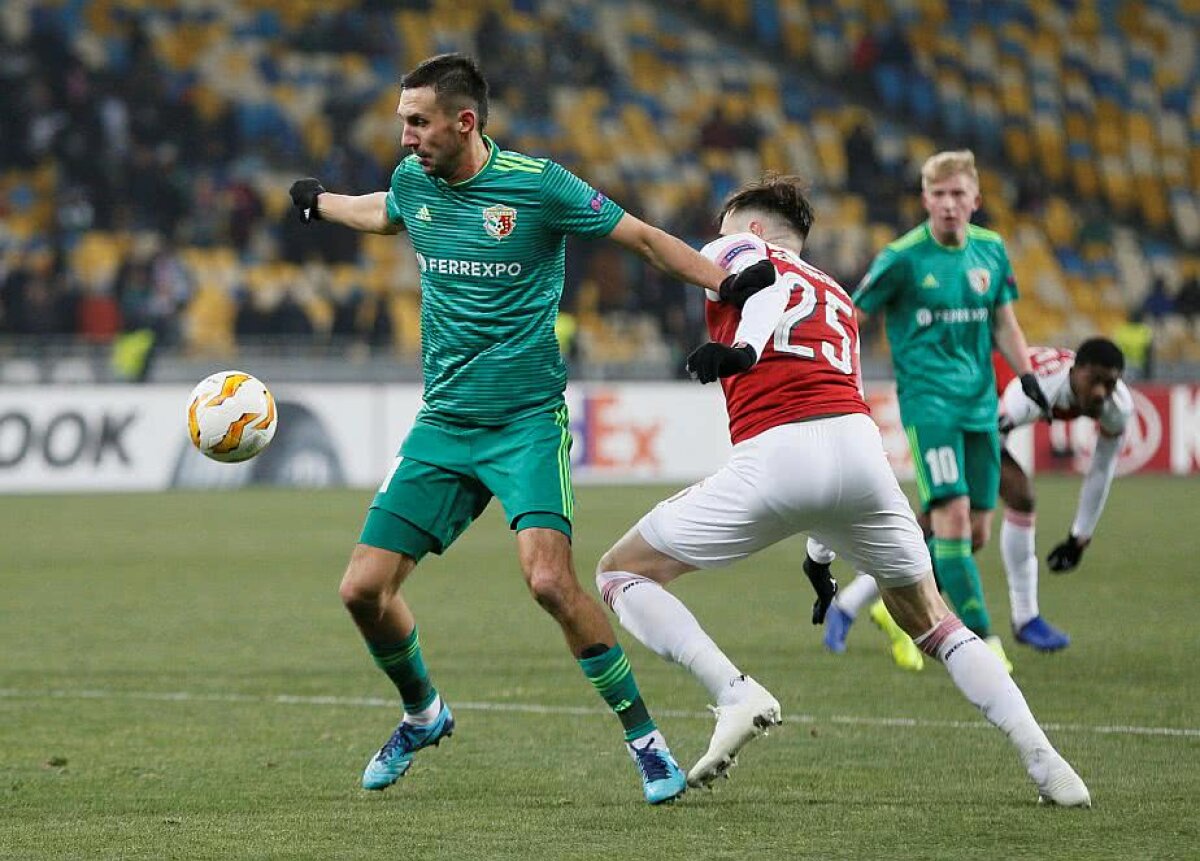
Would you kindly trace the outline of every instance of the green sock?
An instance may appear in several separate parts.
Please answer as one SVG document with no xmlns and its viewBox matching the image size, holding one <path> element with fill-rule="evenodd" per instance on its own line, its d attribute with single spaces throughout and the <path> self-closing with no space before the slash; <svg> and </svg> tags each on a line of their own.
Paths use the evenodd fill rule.
<svg viewBox="0 0 1200 861">
<path fill-rule="evenodd" d="M 437 696 L 437 690 L 431 685 L 421 651 L 416 628 L 400 643 L 385 645 L 366 643 L 376 664 L 393 682 L 400 694 L 406 712 L 412 714 L 427 708 Z"/>
<path fill-rule="evenodd" d="M 579 663 L 585 675 L 620 719 L 624 728 L 626 741 L 631 741 L 656 730 L 656 724 L 650 716 L 640 694 L 630 666 L 621 647 L 618 643 L 597 655 L 579 658 Z"/>
<path fill-rule="evenodd" d="M 945 539 L 935 538 L 933 542 L 934 560 L 940 584 L 964 625 L 983 639 L 990 635 L 990 620 L 986 609 L 979 571 L 972 555 L 970 539 Z"/>
</svg>

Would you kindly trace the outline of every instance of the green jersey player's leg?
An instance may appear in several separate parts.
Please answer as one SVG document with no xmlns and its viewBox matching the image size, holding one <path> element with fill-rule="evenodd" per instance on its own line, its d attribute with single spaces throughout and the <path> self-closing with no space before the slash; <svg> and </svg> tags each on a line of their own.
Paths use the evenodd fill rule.
<svg viewBox="0 0 1200 861">
<path fill-rule="evenodd" d="M 958 428 L 931 424 L 907 425 L 906 431 L 912 453 L 921 506 L 930 513 L 933 524 L 931 553 L 939 582 L 964 624 L 982 638 L 989 638 L 991 631 L 979 571 L 972 554 L 971 517 L 972 502 L 966 450 L 967 433 Z M 998 485 L 998 449 L 996 481 L 992 494 L 992 507 Z M 975 466 L 979 458 L 972 458 L 971 465 Z"/>
<path fill-rule="evenodd" d="M 363 635 L 377 666 L 391 679 L 400 694 L 405 715 L 393 734 L 367 765 L 361 782 L 365 789 L 384 790 L 407 772 L 417 751 L 453 734 L 454 717 L 429 680 L 413 615 L 400 596 L 399 587 L 421 558 L 430 552 L 441 554 L 483 512 L 491 498 L 489 490 L 469 474 L 469 443 L 464 434 L 418 419 L 404 446 L 415 451 L 426 460 L 401 455 L 380 487 L 366 518 L 359 541 L 360 546 L 384 550 L 395 566 L 376 571 L 367 565 L 367 575 L 384 579 L 382 592 L 395 600 L 380 603 L 377 584 L 364 584 L 348 576 L 343 582 L 342 596 Z M 367 557 L 356 550 L 361 571 Z"/>
<path fill-rule="evenodd" d="M 478 477 L 502 503 L 510 528 L 517 532 L 523 564 L 536 597 L 543 605 L 576 600 L 572 595 L 542 594 L 537 587 L 538 566 L 565 554 L 565 564 L 570 565 L 571 522 L 575 511 L 570 469 L 571 438 L 567 408 L 561 402 L 547 410 L 496 429 L 485 429 L 472 442 L 472 453 Z M 635 743 L 657 731 L 645 705 L 619 643 L 606 648 L 596 646 L 599 630 L 577 642 L 578 635 L 563 624 L 563 632 L 588 679 L 621 720 L 627 743 L 636 758 L 642 747 Z M 581 601 L 577 611 L 586 618 L 582 626 L 607 625 L 606 617 L 589 601 Z M 590 619 L 592 609 L 598 613 L 600 619 Z M 546 561 L 538 562 L 536 556 L 544 556 Z"/>
</svg>

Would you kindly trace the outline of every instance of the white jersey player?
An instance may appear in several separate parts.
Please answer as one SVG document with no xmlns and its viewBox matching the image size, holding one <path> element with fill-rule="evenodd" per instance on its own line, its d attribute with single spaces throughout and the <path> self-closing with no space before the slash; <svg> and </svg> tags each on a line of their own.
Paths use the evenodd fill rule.
<svg viewBox="0 0 1200 861">
<path fill-rule="evenodd" d="M 781 719 L 779 703 L 765 688 L 743 674 L 706 634 L 686 606 L 662 587 L 692 570 L 725 566 L 798 532 L 809 531 L 879 580 L 888 609 L 925 653 L 942 661 L 958 689 L 1010 738 L 1045 801 L 1072 806 L 1090 805 L 1088 789 L 1039 728 L 1021 693 L 996 656 L 949 610 L 934 585 L 929 554 L 913 513 L 888 464 L 880 435 L 863 400 L 859 375 L 857 323 L 846 293 L 833 279 L 801 260 L 798 254 L 812 224 L 812 211 L 796 178 L 771 177 L 735 192 L 722 210 L 722 238 L 706 246 L 704 254 L 732 273 L 767 258 L 777 267 L 776 284 L 750 298 L 740 311 L 709 301 L 706 314 L 712 339 L 688 356 L 688 369 L 703 382 L 722 379 L 734 447 L 728 463 L 714 475 L 659 504 L 612 547 L 597 565 L 597 586 L 623 626 L 648 648 L 691 671 L 716 700 L 717 723 L 707 752 L 688 773 L 691 786 L 706 786 L 729 769 L 741 747 Z"/>
<path fill-rule="evenodd" d="M 1095 419 L 1097 432 L 1092 461 L 1082 484 L 1076 514 L 1067 538 L 1051 551 L 1046 560 L 1051 571 L 1062 573 L 1075 569 L 1097 526 L 1111 486 L 1126 430 L 1134 412 L 1131 392 L 1120 378 L 1124 368 L 1124 355 L 1114 343 L 1101 337 L 1087 340 L 1074 352 L 1052 348 L 1031 348 L 1031 363 L 1056 419 L 1071 420 L 1082 416 Z M 1006 507 L 999 541 L 1009 586 L 1013 630 L 1017 640 L 1042 651 L 1054 651 L 1068 646 L 1069 637 L 1046 622 L 1040 615 L 1037 596 L 1038 564 L 1035 547 L 1035 514 L 1032 481 L 1005 446 L 1002 452 L 1000 495 Z M 997 381 L 1001 388 L 1000 425 L 1002 433 L 1038 421 L 1039 411 L 1012 379 L 1012 373 L 997 362 Z"/>
<path fill-rule="evenodd" d="M 1122 378 L 1124 355 L 1114 343 L 1104 338 L 1090 338 L 1074 352 L 1052 347 L 1030 347 L 1031 364 L 1056 419 L 1071 420 L 1084 416 L 1095 420 L 1097 431 L 1095 449 L 1080 492 L 1077 510 L 1069 535 L 1047 555 L 1050 570 L 1061 574 L 1076 568 L 1093 535 L 1108 496 L 1127 427 L 1133 415 L 1133 398 Z M 1005 445 L 1001 452 L 1000 496 L 1006 507 L 999 544 L 1009 587 L 1012 626 L 1016 640 L 1041 651 L 1052 652 L 1069 646 L 1069 637 L 1041 617 L 1038 602 L 1038 564 L 1035 547 L 1035 514 L 1032 481 Z M 1041 408 L 1027 397 L 1009 366 L 997 355 L 994 362 L 1000 398 L 999 426 L 1004 436 L 1017 427 L 1033 424 L 1044 417 Z M 843 590 L 831 607 L 826 632 L 826 647 L 844 642 L 847 629 L 861 610 L 877 601 L 878 591 L 871 579 L 858 577 Z M 921 662 L 912 660 L 914 650 L 875 608 L 871 615 L 893 638 L 893 655 L 899 665 L 918 670 Z M 834 554 L 810 540 L 806 570 L 816 562 L 827 566 Z"/>
</svg>

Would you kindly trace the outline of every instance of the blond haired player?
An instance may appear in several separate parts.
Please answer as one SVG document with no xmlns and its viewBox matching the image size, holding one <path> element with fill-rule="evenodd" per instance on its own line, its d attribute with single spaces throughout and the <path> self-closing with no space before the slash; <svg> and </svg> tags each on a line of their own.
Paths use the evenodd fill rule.
<svg viewBox="0 0 1200 861">
<path fill-rule="evenodd" d="M 987 543 L 1000 482 L 1000 439 L 996 424 L 997 400 L 991 355 L 994 345 L 1017 372 L 1024 392 L 1049 417 L 1049 407 L 1029 363 L 1026 341 L 1011 304 L 1018 298 L 1015 280 L 1001 236 L 969 222 L 982 203 L 974 155 L 968 150 L 940 152 L 927 160 L 922 169 L 922 202 L 929 217 L 925 222 L 887 246 L 874 261 L 853 297 L 861 315 L 883 312 L 892 355 L 901 417 L 912 453 L 921 505 L 932 523 L 932 556 L 940 584 L 965 625 L 990 644 L 1007 664 L 1001 643 L 993 634 L 973 553 Z M 846 634 L 852 619 L 836 599 L 826 621 L 825 645 L 834 653 L 844 651 Z M 813 547 L 805 571 L 830 559 Z M 919 661 L 921 656 L 909 652 L 909 660 Z"/>
</svg>

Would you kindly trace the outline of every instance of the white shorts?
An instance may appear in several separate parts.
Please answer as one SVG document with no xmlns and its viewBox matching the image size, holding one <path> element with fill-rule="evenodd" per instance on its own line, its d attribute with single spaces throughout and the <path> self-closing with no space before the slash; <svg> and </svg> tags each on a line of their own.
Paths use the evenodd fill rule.
<svg viewBox="0 0 1200 861">
<path fill-rule="evenodd" d="M 658 504 L 637 523 L 641 536 L 660 553 L 697 568 L 720 567 L 744 558 L 787 537 L 804 531 L 842 556 L 852 566 L 876 577 L 882 587 L 900 587 L 920 581 L 932 568 L 929 552 L 912 510 L 887 461 L 879 431 L 869 415 L 853 414 L 774 427 L 735 446 L 727 464 L 712 476 Z"/>
</svg>

